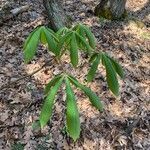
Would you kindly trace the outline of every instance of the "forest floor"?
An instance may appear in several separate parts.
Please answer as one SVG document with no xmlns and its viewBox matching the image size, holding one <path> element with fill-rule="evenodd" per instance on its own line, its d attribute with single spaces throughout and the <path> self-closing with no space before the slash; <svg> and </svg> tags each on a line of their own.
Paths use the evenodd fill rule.
<svg viewBox="0 0 150 150">
<path fill-rule="evenodd" d="M 44 96 L 43 91 L 45 85 L 53 76 L 61 71 L 59 66 L 52 64 L 34 75 L 21 81 L 9 88 L 4 88 L 0 90 L 0 150 L 23 150 L 42 150 L 46 149 L 65 150 L 112 150 L 114 149 L 121 150 L 125 149 L 130 150 L 150 150 L 150 4 L 148 0 L 128 0 L 127 3 L 128 18 L 123 21 L 109 21 L 95 17 L 92 12 L 97 3 L 93 0 L 64 0 L 64 6 L 67 13 L 72 17 L 73 23 L 82 22 L 89 26 L 92 30 L 97 40 L 97 50 L 106 52 L 120 62 L 125 72 L 125 76 L 124 80 L 119 80 L 120 86 L 120 96 L 116 99 L 108 89 L 105 79 L 105 72 L 104 68 L 100 66 L 95 79 L 92 83 L 88 84 L 101 98 L 105 107 L 104 113 L 100 113 L 91 106 L 88 100 L 82 92 L 76 90 L 76 95 L 80 114 L 81 128 L 81 138 L 75 143 L 69 138 L 64 130 L 65 114 L 64 91 L 60 90 L 57 100 L 55 104 L 53 116 L 51 121 L 43 130 L 32 130 L 32 123 L 38 119 Z M 34 60 L 29 64 L 25 64 L 23 58 L 22 47 L 25 40 L 32 29 L 39 25 L 48 23 L 41 0 L 16 0 L 11 7 L 15 8 L 26 5 L 30 6 L 29 10 L 9 20 L 0 26 L 0 88 L 5 85 L 21 77 L 33 72 L 41 66 L 51 57 L 45 48 L 39 46 L 38 52 Z M 88 65 L 87 60 L 82 58 L 81 65 L 77 70 L 71 70 L 71 66 L 67 63 L 68 61 L 64 58 L 64 66 L 83 83 L 87 72 Z M 1 4 L 6 0 L 2 0 Z"/>
</svg>

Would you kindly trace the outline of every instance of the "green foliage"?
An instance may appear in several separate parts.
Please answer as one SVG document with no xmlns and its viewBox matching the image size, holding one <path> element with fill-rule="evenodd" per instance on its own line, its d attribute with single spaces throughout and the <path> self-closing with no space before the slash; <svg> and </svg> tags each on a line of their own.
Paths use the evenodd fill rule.
<svg viewBox="0 0 150 150">
<path fill-rule="evenodd" d="M 110 89 L 114 95 L 118 96 L 119 94 L 119 86 L 117 77 L 117 73 L 121 78 L 124 78 L 124 73 L 122 68 L 119 63 L 109 56 L 105 53 L 106 54 L 102 53 L 94 53 L 91 57 L 89 61 L 91 64 L 92 62 L 91 68 L 89 70 L 87 77 L 87 81 L 90 82 L 93 80 L 97 70 L 101 59 L 103 60 L 101 61 L 103 65 L 106 69 L 106 77 L 107 83 Z"/>
<path fill-rule="evenodd" d="M 94 77 L 97 70 L 98 66 L 100 62 L 101 56 L 100 54 L 96 55 L 93 55 L 93 57 L 91 57 L 90 62 L 94 62 L 93 63 L 88 73 L 87 77 L 87 81 L 90 82 L 92 81 Z"/>
<path fill-rule="evenodd" d="M 93 106 L 95 106 L 98 110 L 103 111 L 103 107 L 101 101 L 97 95 L 89 88 L 79 83 L 74 77 L 70 76 L 69 77 L 70 81 L 77 87 L 83 91 L 89 98 L 89 99 Z"/>
<path fill-rule="evenodd" d="M 40 123 L 42 128 L 46 125 L 50 118 L 52 114 L 52 110 L 54 102 L 55 96 L 58 90 L 62 83 L 63 79 L 63 78 L 64 77 L 60 78 L 61 79 L 56 82 L 56 83 L 50 90 L 44 103 L 40 116 Z"/>
<path fill-rule="evenodd" d="M 94 79 L 97 69 L 98 71 L 98 66 L 101 61 L 106 70 L 106 78 L 108 85 L 110 89 L 114 95 L 118 96 L 119 92 L 119 86 L 117 77 L 117 73 L 121 78 L 125 77 L 123 71 L 120 65 L 112 58 L 106 54 L 102 53 L 103 52 L 98 53 L 95 51 L 96 47 L 96 41 L 94 36 L 88 27 L 82 24 L 78 24 L 71 28 L 62 28 L 58 31 L 56 33 L 50 29 L 46 27 L 42 26 L 36 28 L 29 36 L 26 41 L 24 45 L 24 58 L 26 63 L 32 60 L 36 52 L 39 42 L 44 45 L 48 47 L 49 52 L 53 53 L 56 59 L 60 62 L 62 55 L 66 52 L 70 54 L 70 62 L 75 69 L 79 64 L 79 53 L 85 52 L 90 58 L 88 62 L 92 64 L 87 75 L 87 81 L 90 82 Z M 39 124 L 43 128 L 51 118 L 54 104 L 55 98 L 61 86 L 65 84 L 66 90 L 65 89 L 66 95 L 66 130 L 70 137 L 75 141 L 79 138 L 80 134 L 80 123 L 79 114 L 76 101 L 75 95 L 72 88 L 72 85 L 81 90 L 89 99 L 92 105 L 99 111 L 103 111 L 103 106 L 101 101 L 99 97 L 88 87 L 82 84 L 74 77 L 70 75 L 65 71 L 60 74 L 56 75 L 45 87 L 45 96 L 46 96 L 41 112 L 39 120 L 32 126 L 35 128 L 39 128 Z"/>
<path fill-rule="evenodd" d="M 50 90 L 51 87 L 55 85 L 57 81 L 61 78 L 61 74 L 60 74 L 58 75 L 57 75 L 46 85 L 44 93 L 47 95 Z"/>
<path fill-rule="evenodd" d="M 78 65 L 78 47 L 75 33 L 72 33 L 71 41 L 70 46 L 70 56 L 72 65 L 75 67 Z"/>
<path fill-rule="evenodd" d="M 24 59 L 26 63 L 27 63 L 32 60 L 36 52 L 37 48 L 38 45 L 41 40 L 41 43 L 49 45 L 48 46 L 49 50 L 55 54 L 56 56 L 59 55 L 59 52 L 57 48 L 57 43 L 58 41 L 55 34 L 52 30 L 47 28 L 43 26 L 39 27 L 37 27 L 29 36 L 26 41 L 23 48 L 24 52 Z"/>
<path fill-rule="evenodd" d="M 94 49 L 96 48 L 96 42 L 95 38 L 93 34 L 87 26 L 80 24 L 78 25 L 77 26 L 77 31 L 79 34 L 80 35 L 84 38 L 88 40 L 88 43 L 89 45 L 88 48 L 89 46 Z"/>
<path fill-rule="evenodd" d="M 30 34 L 25 43 L 23 48 L 24 50 L 24 58 L 26 63 L 27 63 L 32 59 L 36 52 L 37 46 L 39 41 L 40 35 L 39 27 L 37 28 Z"/>
<path fill-rule="evenodd" d="M 75 141 L 79 138 L 80 134 L 80 124 L 79 115 L 76 102 L 75 96 L 72 89 L 70 85 L 70 80 L 69 82 L 68 78 L 66 78 L 66 96 L 67 94 L 66 100 L 66 104 L 67 108 L 66 113 L 66 124 L 67 130 L 69 134 L 73 139 Z"/>
<path fill-rule="evenodd" d="M 85 86 L 78 82 L 75 78 L 70 75 L 65 74 L 61 74 L 53 78 L 47 85 L 45 89 L 46 93 L 48 93 L 45 101 L 43 105 L 42 110 L 40 116 L 40 123 L 42 128 L 46 125 L 50 118 L 52 114 L 52 111 L 54 103 L 54 99 L 56 95 L 58 90 L 60 87 L 62 83 L 64 83 L 66 87 L 66 108 L 67 106 L 66 113 L 66 123 L 67 131 L 69 134 L 73 139 L 75 141 L 79 138 L 80 132 L 80 124 L 79 115 L 76 102 L 75 96 L 72 89 L 71 84 L 75 85 L 75 86 L 83 91 L 89 98 L 93 106 L 95 106 L 98 110 L 102 111 L 103 109 L 101 101 L 97 95 L 89 88 Z M 33 125 L 36 126 L 36 125 L 37 124 Z"/>
<path fill-rule="evenodd" d="M 124 73 L 122 68 L 120 64 L 118 63 L 116 62 L 118 61 L 116 61 L 112 58 L 107 55 L 107 56 L 111 62 L 113 66 L 113 67 L 118 75 L 122 78 L 124 78 Z"/>
<path fill-rule="evenodd" d="M 106 56 L 107 55 L 102 54 L 102 60 L 104 67 L 105 65 L 106 71 L 106 78 L 108 85 L 110 89 L 113 93 L 114 95 L 118 96 L 119 94 L 119 86 L 117 78 L 117 75 L 113 66 L 111 62 Z"/>
</svg>

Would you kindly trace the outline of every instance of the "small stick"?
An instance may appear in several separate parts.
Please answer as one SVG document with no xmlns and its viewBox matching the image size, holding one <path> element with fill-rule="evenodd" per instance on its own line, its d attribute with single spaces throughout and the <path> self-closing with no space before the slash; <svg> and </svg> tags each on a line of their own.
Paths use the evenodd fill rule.
<svg viewBox="0 0 150 150">
<path fill-rule="evenodd" d="M 50 60 L 48 61 L 38 69 L 36 70 L 32 73 L 28 75 L 27 75 L 15 80 L 15 81 L 10 82 L 5 85 L 1 87 L 0 86 L 0 91 L 6 88 L 9 88 L 13 86 L 14 85 L 15 85 L 20 81 L 27 78 L 32 76 L 41 70 L 49 64 L 52 60 Z"/>
<path fill-rule="evenodd" d="M 14 16 L 18 15 L 18 14 L 28 10 L 29 9 L 29 5 L 25 5 L 27 6 L 22 6 L 18 8 L 13 9 L 10 11 Z"/>
</svg>

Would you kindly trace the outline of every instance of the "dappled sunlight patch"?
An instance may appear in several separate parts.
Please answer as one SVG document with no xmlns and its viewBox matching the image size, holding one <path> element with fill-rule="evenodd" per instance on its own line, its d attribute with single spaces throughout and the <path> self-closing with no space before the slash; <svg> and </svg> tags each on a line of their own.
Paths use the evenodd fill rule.
<svg viewBox="0 0 150 150">
<path fill-rule="evenodd" d="M 144 80 L 143 82 L 138 85 L 141 87 L 142 87 L 142 91 L 140 92 L 145 93 L 145 96 L 143 97 L 143 101 L 147 102 L 150 100 L 148 98 L 150 94 L 149 91 L 150 91 L 150 87 L 149 84 L 150 86 L 150 81 L 148 80 Z M 145 97 L 145 98 L 144 99 L 144 97 Z"/>
<path fill-rule="evenodd" d="M 127 0 L 127 5 L 126 3 L 127 8 L 128 8 L 133 11 L 137 11 L 143 8 L 149 1 L 150 0 L 141 0 L 135 1 L 131 0 Z"/>
<path fill-rule="evenodd" d="M 110 112 L 112 116 L 123 117 L 123 105 L 120 101 L 116 100 L 113 104 L 109 104 L 108 109 Z"/>
<path fill-rule="evenodd" d="M 113 150 L 114 149 L 111 143 L 104 138 L 99 139 L 101 140 L 97 139 L 100 141 L 99 148 L 100 146 L 100 150 L 105 150 L 103 149 L 108 150 Z"/>
<path fill-rule="evenodd" d="M 45 84 L 49 81 L 53 74 L 53 73 L 57 72 L 53 69 L 52 70 L 50 66 L 47 67 L 42 69 L 35 74 L 33 76 L 35 80 L 36 80 L 41 84 Z M 26 71 L 28 75 L 32 74 L 32 73 L 41 68 L 44 63 L 41 61 L 43 60 L 39 61 L 38 63 L 33 63 L 26 65 L 25 70 Z"/>
<path fill-rule="evenodd" d="M 142 33 L 141 34 L 141 38 L 144 38 L 146 40 L 150 40 L 150 33 L 144 32 Z"/>
<path fill-rule="evenodd" d="M 80 112 L 84 117 L 85 118 L 94 118 L 96 114 L 97 116 L 100 112 L 97 110 L 96 109 L 96 108 L 92 106 L 88 98 L 85 97 L 85 98 L 80 97 L 78 101 L 78 105 Z"/>
<path fill-rule="evenodd" d="M 24 24 L 24 27 L 27 28 L 32 27 L 36 28 L 38 26 L 42 25 L 44 21 L 44 17 L 38 17 L 37 19 L 30 22 Z"/>
<path fill-rule="evenodd" d="M 84 19 L 83 22 L 90 27 L 94 26 L 93 25 L 93 24 L 99 26 L 100 26 L 100 23 L 98 18 L 96 17 L 91 17 Z M 96 23 L 97 21 L 97 25 Z"/>
<path fill-rule="evenodd" d="M 133 37 L 140 39 L 144 32 L 148 31 L 147 30 L 145 27 L 144 23 L 142 21 L 138 20 L 137 21 L 135 20 L 129 20 L 127 26 L 124 27 L 125 32 L 129 34 L 132 34 Z"/>
</svg>

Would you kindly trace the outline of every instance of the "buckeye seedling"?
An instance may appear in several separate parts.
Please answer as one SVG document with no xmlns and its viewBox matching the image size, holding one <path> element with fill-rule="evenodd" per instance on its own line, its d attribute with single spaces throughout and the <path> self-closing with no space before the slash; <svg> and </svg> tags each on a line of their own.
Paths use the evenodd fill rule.
<svg viewBox="0 0 150 150">
<path fill-rule="evenodd" d="M 117 77 L 117 73 L 123 79 L 124 74 L 122 69 L 120 65 L 112 58 L 105 53 L 96 51 L 96 41 L 94 36 L 88 27 L 79 23 L 71 28 L 61 28 L 58 32 L 54 32 L 54 31 L 46 27 L 42 26 L 37 27 L 28 37 L 24 45 L 24 58 L 26 63 L 30 62 L 33 58 L 36 52 L 39 42 L 47 46 L 48 50 L 55 55 L 54 56 L 59 63 L 64 53 L 68 52 L 70 55 L 70 62 L 75 69 L 79 63 L 79 54 L 80 52 L 88 54 L 89 58 L 89 63 L 91 64 L 91 68 L 89 70 L 87 77 L 87 81 L 90 82 L 93 80 L 97 70 L 100 63 L 106 68 L 106 79 L 109 88 L 114 95 L 119 96 L 119 86 Z M 99 111 L 103 111 L 103 107 L 100 99 L 91 89 L 86 86 L 82 84 L 74 77 L 70 74 L 65 72 L 61 72 L 63 73 L 57 75 L 47 84 L 45 88 L 45 92 L 46 98 L 42 108 L 39 121 L 40 121 L 40 126 L 43 128 L 47 123 L 50 119 L 52 115 L 52 111 L 56 95 L 58 91 L 62 84 L 66 86 L 66 128 L 69 135 L 75 142 L 79 138 L 80 134 L 80 125 L 79 114 L 76 102 L 76 98 L 72 88 L 72 84 L 77 88 L 78 88 L 85 93 L 94 107 L 96 107 Z"/>
</svg>

